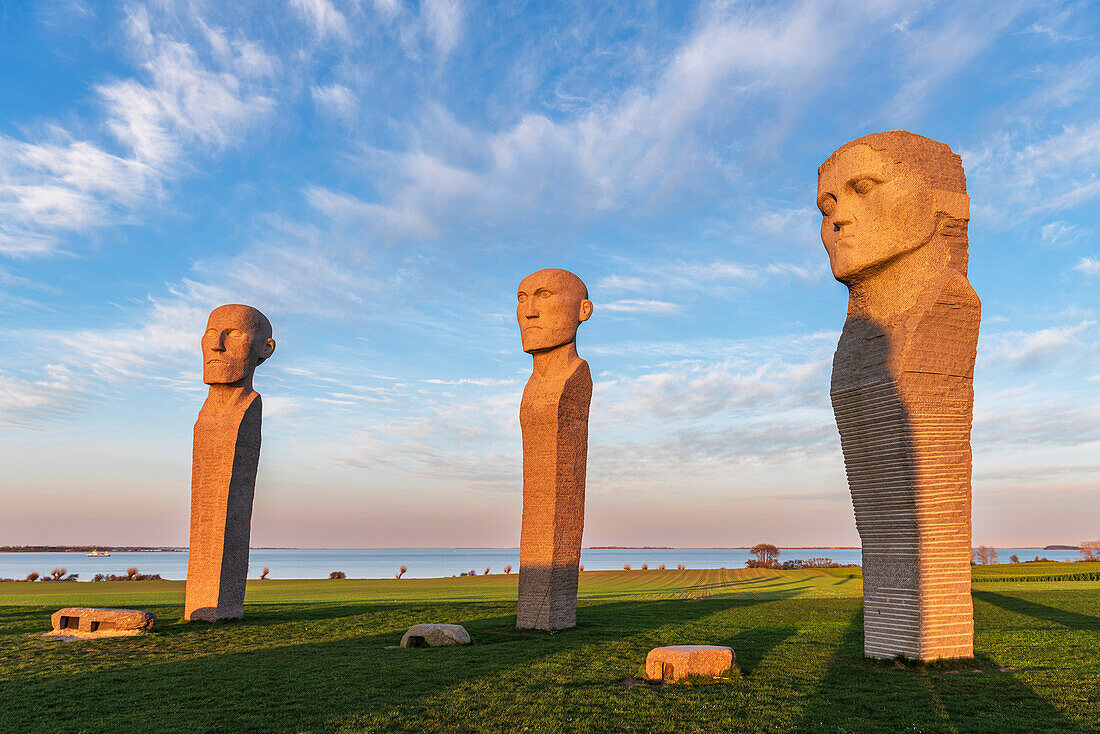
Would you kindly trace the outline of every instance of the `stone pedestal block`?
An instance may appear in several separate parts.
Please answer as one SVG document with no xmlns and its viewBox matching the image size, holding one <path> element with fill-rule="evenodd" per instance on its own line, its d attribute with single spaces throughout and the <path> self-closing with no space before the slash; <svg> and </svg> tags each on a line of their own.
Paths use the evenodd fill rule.
<svg viewBox="0 0 1100 734">
<path fill-rule="evenodd" d="M 51 616 L 52 631 L 46 634 L 65 637 L 88 638 L 137 635 L 153 630 L 157 616 L 150 612 L 139 610 L 104 608 L 70 608 L 62 608 Z"/>
<path fill-rule="evenodd" d="M 209 413 L 204 409 L 195 425 L 192 481 L 191 526 L 184 619 L 208 621 L 242 618 L 248 562 L 251 517 L 261 438 L 262 403 L 257 393 L 243 412 Z"/>
<path fill-rule="evenodd" d="M 691 676 L 716 677 L 722 675 L 730 670 L 735 660 L 735 653 L 731 648 L 722 646 L 702 645 L 682 645 L 655 648 L 648 653 L 646 660 L 646 675 L 648 679 L 672 682 Z"/>
<path fill-rule="evenodd" d="M 587 362 L 581 361 L 572 374 L 561 383 L 528 383 L 521 408 L 524 455 L 523 517 L 521 530 L 518 617 L 517 627 L 549 630 L 575 627 L 580 553 L 583 528 L 587 441 L 587 424 L 592 382 Z"/>
</svg>

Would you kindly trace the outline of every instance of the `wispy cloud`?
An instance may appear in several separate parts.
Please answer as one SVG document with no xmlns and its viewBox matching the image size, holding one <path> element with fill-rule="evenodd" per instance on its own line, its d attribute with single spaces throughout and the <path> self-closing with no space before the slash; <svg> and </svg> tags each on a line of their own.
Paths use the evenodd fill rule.
<svg viewBox="0 0 1100 734">
<path fill-rule="evenodd" d="M 994 6 L 969 6 L 949 15 L 945 22 L 923 25 L 917 28 L 903 24 L 896 27 L 908 56 L 909 78 L 885 107 L 883 117 L 893 121 L 915 119 L 927 105 L 929 97 L 948 79 L 966 68 L 977 56 L 985 51 L 1026 8 L 1022 2 L 998 4 Z"/>
<path fill-rule="evenodd" d="M 347 87 L 339 83 L 325 86 L 313 86 L 311 90 L 312 98 L 319 109 L 328 116 L 345 121 L 351 120 L 355 115 L 358 105 L 358 97 Z"/>
<path fill-rule="evenodd" d="M 770 281 L 782 282 L 791 280 L 812 281 L 820 279 L 826 272 L 825 263 L 803 264 L 776 262 L 761 265 L 718 260 L 706 262 L 634 262 L 623 266 L 634 271 L 630 274 L 618 274 L 604 277 L 596 283 L 597 290 L 640 293 L 696 292 L 701 284 L 716 285 L 723 288 L 746 289 L 762 287 Z M 641 311 L 641 304 L 666 303 L 658 300 L 625 299 L 614 302 L 621 305 L 609 310 L 625 311 L 632 307 Z M 665 306 L 663 312 L 675 311 Z"/>
<path fill-rule="evenodd" d="M 1087 276 L 1091 276 L 1100 274 L 1100 259 L 1087 256 L 1079 258 L 1077 263 L 1071 269 Z"/>
<path fill-rule="evenodd" d="M 350 39 L 349 25 L 346 18 L 333 4 L 330 0 L 289 0 L 289 4 L 312 31 L 317 38 L 323 39 L 330 36 L 345 41 Z"/>
<path fill-rule="evenodd" d="M 1047 246 L 1056 247 L 1066 246 L 1091 233 L 1079 226 L 1059 220 L 1044 225 L 1041 229 L 1041 243 Z"/>
<path fill-rule="evenodd" d="M 1021 146 L 1015 144 L 1011 135 L 1004 132 L 977 152 L 963 152 L 963 158 L 968 167 L 968 176 L 976 185 L 971 187 L 971 196 L 979 195 L 987 204 L 975 210 L 985 213 L 986 225 L 1004 226 L 1003 219 L 995 214 L 998 207 L 1010 207 L 1026 216 L 1069 210 L 1100 196 L 1100 180 L 1095 173 L 1100 166 L 1100 119 L 1085 123 L 1066 125 L 1058 133 Z"/>
<path fill-rule="evenodd" d="M 839 33 L 840 19 L 816 2 L 801 2 L 783 11 L 763 11 L 721 3 L 706 4 L 690 36 L 658 65 L 657 73 L 638 80 L 609 100 L 565 118 L 529 111 L 519 115 L 515 122 L 485 133 L 462 123 L 442 104 L 429 103 L 416 125 L 408 131 L 409 146 L 383 150 L 365 142 L 362 163 L 374 182 L 372 199 L 347 191 L 332 194 L 362 199 L 361 214 L 384 222 L 417 222 L 409 233 L 440 222 L 494 221 L 541 216 L 580 221 L 614 211 L 647 212 L 674 202 L 685 203 L 739 174 L 737 162 L 716 157 L 708 130 L 761 100 L 774 106 L 779 88 L 789 100 L 847 62 L 843 54 L 854 41 L 850 32 Z M 844 15 L 843 27 L 872 25 L 891 12 L 890 5 L 848 7 Z M 812 237 L 812 219 L 804 209 L 797 212 L 805 240 Z M 458 6 L 452 2 L 425 3 L 425 13 Z"/>
<path fill-rule="evenodd" d="M 661 314 L 671 314 L 680 310 L 680 304 L 665 301 L 641 299 L 624 299 L 600 305 L 599 309 L 616 313 L 638 313 Z"/>
<path fill-rule="evenodd" d="M 130 50 L 140 70 L 136 77 L 97 84 L 93 88 L 105 113 L 105 125 L 113 140 L 98 142 L 83 140 L 58 125 L 48 126 L 37 142 L 0 136 L 0 252 L 12 255 L 44 254 L 59 247 L 66 232 L 85 232 L 114 223 L 129 221 L 143 203 L 162 196 L 164 183 L 190 167 L 183 153 L 190 150 L 222 151 L 273 108 L 273 100 L 255 88 L 274 68 L 269 56 L 256 43 L 245 40 L 228 41 L 223 34 L 198 20 L 212 49 L 210 63 L 203 63 L 193 45 L 155 29 L 150 11 L 141 4 L 128 9 L 125 25 Z M 109 153 L 112 143 L 126 153 Z"/>
<path fill-rule="evenodd" d="M 445 57 L 455 48 L 461 39 L 464 14 L 464 8 L 461 0 L 421 0 L 421 12 L 428 35 L 432 40 L 440 56 Z"/>
<path fill-rule="evenodd" d="M 1020 368 L 1033 368 L 1050 364 L 1059 360 L 1077 343 L 1080 335 L 1094 325 L 1095 321 L 1085 320 L 1075 325 L 1051 327 L 1032 332 L 1005 332 L 983 337 L 983 341 L 990 345 L 983 358 L 993 362 L 1005 362 Z"/>
</svg>

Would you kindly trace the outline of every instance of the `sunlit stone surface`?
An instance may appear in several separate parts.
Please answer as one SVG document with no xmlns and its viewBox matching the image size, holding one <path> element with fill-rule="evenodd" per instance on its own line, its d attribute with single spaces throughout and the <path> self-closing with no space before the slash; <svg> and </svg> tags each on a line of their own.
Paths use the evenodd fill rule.
<svg viewBox="0 0 1100 734">
<path fill-rule="evenodd" d="M 575 342 L 578 325 L 591 316 L 593 308 L 583 281 L 566 270 L 548 269 L 530 275 L 519 284 L 517 314 L 524 351 L 533 354 L 533 372 L 523 392 L 520 415 L 523 443 L 523 507 L 521 535 L 517 627 L 550 630 L 568 629 L 576 625 L 578 572 L 583 527 L 589 408 L 592 394 L 592 380 L 587 362 L 577 356 Z"/>
<path fill-rule="evenodd" d="M 70 607 L 60 609 L 51 616 L 52 631 L 45 635 L 69 639 L 91 639 L 105 637 L 140 635 L 152 630 L 155 626 L 156 616 L 151 612 L 140 610 L 105 608 L 84 608 Z"/>
<path fill-rule="evenodd" d="M 646 677 L 652 680 L 662 680 L 668 682 L 674 682 L 686 677 L 697 676 L 715 677 L 722 675 L 730 670 L 735 659 L 735 652 L 729 647 L 706 645 L 681 645 L 655 648 L 648 653 L 646 660 Z"/>
<path fill-rule="evenodd" d="M 404 648 L 425 646 L 430 647 L 468 645 L 471 641 L 470 636 L 462 625 L 433 623 L 414 625 L 404 634 L 400 643 L 400 647 Z"/>
<path fill-rule="evenodd" d="M 973 623 L 970 591 L 972 383 L 981 304 L 967 279 L 969 201 L 960 159 L 944 144 L 901 130 L 864 136 L 838 149 L 819 169 L 818 205 L 823 215 L 821 234 L 835 278 L 850 288 L 848 314 L 833 364 L 831 395 L 863 550 L 865 654 L 886 659 L 899 655 L 924 660 L 972 656 Z"/>
</svg>

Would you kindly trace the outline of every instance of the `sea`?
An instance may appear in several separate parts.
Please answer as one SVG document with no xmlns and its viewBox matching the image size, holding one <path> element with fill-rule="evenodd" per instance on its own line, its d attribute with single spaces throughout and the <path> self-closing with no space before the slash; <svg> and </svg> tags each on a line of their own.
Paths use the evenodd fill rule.
<svg viewBox="0 0 1100 734">
<path fill-rule="evenodd" d="M 405 566 L 404 578 L 441 578 L 472 572 L 481 576 L 487 568 L 493 574 L 503 573 L 508 565 L 514 573 L 519 567 L 519 548 L 401 548 L 343 549 L 255 548 L 250 551 L 249 578 L 258 577 L 266 566 L 272 579 L 307 579 L 328 578 L 332 571 L 343 571 L 348 578 L 392 578 Z M 108 557 L 89 557 L 82 552 L 0 552 L 0 578 L 23 579 L 33 571 L 45 576 L 57 568 L 64 568 L 67 574 L 77 574 L 80 581 L 90 581 L 97 574 L 125 575 L 127 568 L 136 567 L 141 574 L 157 574 L 166 579 L 186 579 L 187 551 L 114 552 Z M 637 571 L 644 563 L 652 570 L 663 564 L 672 570 L 682 563 L 689 569 L 743 568 L 750 556 L 747 548 L 716 549 L 710 548 L 593 548 L 582 550 L 581 562 L 586 570 L 620 570 L 627 564 Z M 827 558 L 841 564 L 860 564 L 862 552 L 857 548 L 833 548 L 795 549 L 781 548 L 779 560 Z M 1078 557 L 1077 551 L 1030 548 L 997 548 L 1000 562 L 1007 563 L 1016 554 L 1021 561 L 1044 558 L 1054 561 L 1072 561 Z"/>
</svg>

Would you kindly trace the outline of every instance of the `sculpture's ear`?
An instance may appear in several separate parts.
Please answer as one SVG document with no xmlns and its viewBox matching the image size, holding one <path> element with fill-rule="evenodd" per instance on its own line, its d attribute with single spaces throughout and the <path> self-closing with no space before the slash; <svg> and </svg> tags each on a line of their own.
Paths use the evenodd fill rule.
<svg viewBox="0 0 1100 734">
<path fill-rule="evenodd" d="M 944 213 L 953 218 L 968 221 L 970 217 L 970 197 L 964 193 L 933 189 L 934 206 L 937 213 Z"/>
<path fill-rule="evenodd" d="M 262 363 L 272 355 L 276 347 L 276 343 L 273 338 L 268 338 L 265 342 L 260 351 L 259 359 L 257 365 Z"/>
<path fill-rule="evenodd" d="M 594 308 L 593 303 L 587 299 L 581 301 L 578 317 L 580 322 L 587 321 L 592 315 Z"/>
</svg>

